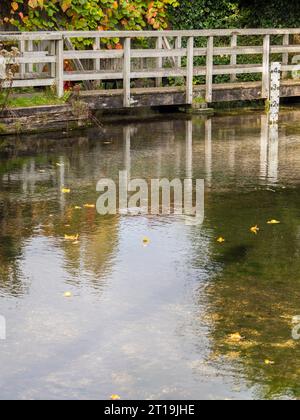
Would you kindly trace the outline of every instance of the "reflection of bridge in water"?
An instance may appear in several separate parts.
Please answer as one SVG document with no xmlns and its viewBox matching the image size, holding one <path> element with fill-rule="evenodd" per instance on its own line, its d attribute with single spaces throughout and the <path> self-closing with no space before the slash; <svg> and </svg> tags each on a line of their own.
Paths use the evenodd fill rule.
<svg viewBox="0 0 300 420">
<path fill-rule="evenodd" d="M 266 182 L 271 185 L 276 184 L 278 180 L 279 158 L 279 134 L 277 125 L 270 125 L 267 115 L 262 115 L 260 121 L 261 125 L 260 146 L 257 150 L 259 154 L 260 167 L 259 174 L 261 181 Z M 214 127 L 214 118 L 209 118 L 204 121 L 204 170 L 206 186 L 211 188 L 213 181 L 213 169 L 214 135 L 213 131 Z M 195 153 L 195 145 L 193 141 L 194 131 L 193 119 L 185 121 L 185 175 L 186 179 L 192 179 L 194 174 L 193 167 L 195 162 L 193 157 Z M 132 163 L 131 152 L 131 146 L 132 140 L 137 134 L 137 129 L 132 126 L 127 126 L 123 129 L 124 143 L 123 141 L 124 167 L 130 176 Z M 224 149 L 227 149 L 227 157 L 224 155 L 224 164 L 227 163 L 231 171 L 235 171 L 236 159 L 236 151 L 239 146 L 237 143 L 235 129 L 231 128 L 231 138 L 224 145 Z M 175 144 L 175 155 L 174 164 L 176 168 L 179 168 L 184 159 L 182 159 L 182 148 Z M 162 158 L 158 156 L 158 175 L 160 177 L 161 171 Z M 257 124 L 257 114 L 255 118 Z M 249 116 L 250 120 L 253 119 Z"/>
<path fill-rule="evenodd" d="M 214 168 L 219 168 L 222 154 L 223 165 L 232 173 L 242 170 L 238 167 L 244 164 L 251 154 L 256 162 L 259 154 L 259 171 L 256 175 L 264 182 L 271 184 L 276 183 L 278 179 L 279 161 L 279 140 L 278 126 L 269 126 L 267 116 L 254 113 L 254 115 L 238 116 L 221 116 L 207 119 L 199 118 L 192 120 L 147 123 L 150 132 L 155 123 L 157 128 L 162 128 L 162 136 L 156 156 L 155 177 L 161 177 L 166 158 L 170 163 L 173 158 L 173 166 L 176 173 L 187 179 L 199 177 L 199 168 L 208 188 L 213 185 L 214 175 Z M 76 188 L 83 188 L 90 187 L 90 176 L 95 177 L 95 186 L 97 174 L 100 178 L 99 163 L 97 166 L 97 154 L 100 158 L 103 151 L 102 136 L 92 130 L 93 134 L 81 135 L 80 140 L 84 139 L 85 148 L 93 138 L 94 143 L 99 135 L 99 145 L 95 144 L 95 155 L 93 165 L 86 165 L 82 158 L 76 163 L 84 170 L 83 177 L 77 180 L 73 173 L 72 163 L 66 154 L 60 153 L 54 166 L 49 165 L 45 168 L 37 163 L 35 157 L 27 158 L 20 171 L 13 171 L 2 176 L 2 181 L 6 183 L 19 183 L 24 197 L 28 194 L 34 194 L 40 185 L 47 184 L 58 189 L 47 195 L 47 199 L 56 198 L 57 191 L 68 185 L 70 175 Z M 121 161 L 118 170 L 126 169 L 130 178 L 133 168 L 136 176 L 141 177 L 143 173 L 137 174 L 135 169 L 136 159 L 136 144 L 143 140 L 142 136 L 150 136 L 143 124 L 129 124 L 121 128 L 117 127 L 112 131 L 108 126 L 105 130 L 105 138 L 110 138 L 112 146 L 116 135 L 118 139 L 114 146 L 114 150 L 120 155 Z M 244 127 L 234 127 L 241 120 L 246 130 L 249 125 L 249 147 L 239 140 L 240 132 Z M 60 193 L 60 205 L 62 211 L 65 205 L 65 194 Z M 256 140 L 260 126 L 259 145 Z M 185 145 L 183 149 L 182 133 L 184 133 Z M 288 120 L 287 116 L 283 115 L 283 121 Z M 106 177 L 111 175 L 106 171 Z M 284 128 L 279 128 L 283 133 Z M 244 153 L 241 148 L 245 149 Z"/>
</svg>

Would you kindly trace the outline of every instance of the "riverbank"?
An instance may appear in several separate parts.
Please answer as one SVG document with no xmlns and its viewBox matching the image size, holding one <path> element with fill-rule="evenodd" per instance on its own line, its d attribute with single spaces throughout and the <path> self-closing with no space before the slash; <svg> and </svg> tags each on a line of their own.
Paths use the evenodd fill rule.
<svg viewBox="0 0 300 420">
<path fill-rule="evenodd" d="M 126 109 L 121 107 L 107 108 L 101 99 L 96 100 L 95 92 L 84 92 L 77 96 L 68 94 L 64 98 L 60 99 L 54 96 L 48 96 L 41 92 L 40 94 L 36 93 L 15 95 L 9 100 L 7 109 L 0 114 L 0 136 L 6 136 L 20 134 L 31 134 L 58 131 L 71 132 L 75 130 L 82 129 L 99 124 L 102 120 L 111 120 L 134 121 L 137 119 L 148 119 L 156 118 L 167 113 L 183 113 L 209 115 L 213 115 L 214 112 L 212 108 L 208 108 L 205 103 L 195 102 L 195 107 L 181 106 L 175 105 L 170 101 L 163 106 L 142 106 L 142 104 L 137 108 L 132 108 Z M 117 97 L 118 92 L 105 94 L 108 97 Z M 141 91 L 140 95 L 145 95 Z"/>
</svg>

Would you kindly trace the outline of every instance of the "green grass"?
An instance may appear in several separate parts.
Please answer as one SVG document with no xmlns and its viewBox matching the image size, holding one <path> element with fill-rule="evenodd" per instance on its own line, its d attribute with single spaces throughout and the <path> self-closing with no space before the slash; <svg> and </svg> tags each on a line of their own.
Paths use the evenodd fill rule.
<svg viewBox="0 0 300 420">
<path fill-rule="evenodd" d="M 8 101 L 7 107 L 12 109 L 16 108 L 29 107 L 39 106 L 56 105 L 62 105 L 66 103 L 69 97 L 69 94 L 65 94 L 63 98 L 59 98 L 50 92 L 35 92 L 31 93 L 27 93 L 17 94 L 12 94 Z M 2 95 L 0 95 L 0 102 L 1 104 Z"/>
</svg>

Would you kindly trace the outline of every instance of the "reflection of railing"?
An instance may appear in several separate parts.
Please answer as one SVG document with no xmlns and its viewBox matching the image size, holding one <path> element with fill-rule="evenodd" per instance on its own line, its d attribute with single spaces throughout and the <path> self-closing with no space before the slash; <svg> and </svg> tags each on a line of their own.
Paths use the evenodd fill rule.
<svg viewBox="0 0 300 420">
<path fill-rule="evenodd" d="M 242 29 L 236 30 L 169 31 L 159 32 L 155 31 L 91 32 L 72 32 L 0 33 L 0 41 L 18 42 L 22 53 L 19 59 L 20 67 L 20 72 L 14 83 L 14 87 L 45 86 L 56 84 L 58 95 L 63 96 L 64 82 L 79 82 L 113 80 L 123 80 L 124 107 L 131 107 L 131 97 L 130 92 L 132 79 L 155 79 L 158 86 L 162 78 L 175 77 L 186 77 L 186 103 L 191 104 L 193 100 L 193 76 L 203 76 L 206 80 L 206 102 L 212 102 L 213 86 L 213 77 L 219 75 L 230 75 L 231 82 L 235 82 L 239 74 L 262 74 L 262 98 L 268 98 L 270 86 L 270 68 L 271 54 L 277 54 L 282 55 L 282 69 L 285 75 L 295 67 L 289 64 L 289 54 L 300 54 L 300 45 L 290 45 L 291 36 L 300 34 L 300 29 Z M 70 41 L 75 39 L 90 39 L 94 49 L 86 50 L 69 49 Z M 74 66 L 77 70 L 64 69 L 64 63 L 67 59 L 72 62 L 92 61 L 93 69 L 86 70 L 82 67 Z M 131 40 L 145 38 L 156 41 L 153 48 L 136 48 Z M 142 60 L 151 58 L 156 67 L 150 68 L 133 68 L 133 60 Z M 238 57 L 256 55 L 263 57 L 255 64 L 238 64 Z M 104 45 L 103 40 L 120 38 L 119 49 L 107 49 Z M 240 42 L 241 38 L 250 36 L 260 40 L 261 45 L 247 46 Z M 102 69 L 101 62 L 107 60 L 118 60 L 121 64 L 110 69 Z M 228 64 L 215 64 L 214 59 L 219 56 L 228 58 Z M 206 64 L 202 66 L 195 66 L 195 60 L 198 56 L 206 58 Z M 221 38 L 226 38 L 229 46 L 217 46 L 215 40 Z M 283 45 L 273 45 L 272 36 L 277 36 L 277 42 L 280 36 Z M 200 39 L 207 45 L 202 48 L 194 47 Z M 167 68 L 164 65 L 163 59 L 169 59 Z M 39 51 L 33 51 L 39 44 Z M 44 51 L 45 42 L 49 44 Z M 66 44 L 69 50 L 64 50 Z"/>
</svg>

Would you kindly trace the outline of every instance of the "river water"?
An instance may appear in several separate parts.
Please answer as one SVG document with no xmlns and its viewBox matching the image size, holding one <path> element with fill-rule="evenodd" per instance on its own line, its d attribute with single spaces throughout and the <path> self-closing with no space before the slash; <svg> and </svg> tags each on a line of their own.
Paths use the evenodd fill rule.
<svg viewBox="0 0 300 420">
<path fill-rule="evenodd" d="M 176 116 L 145 122 L 124 124 L 106 123 L 103 127 L 76 134 L 63 133 L 0 140 L 0 311 L 2 327 L 6 320 L 6 340 L 0 340 L 0 399 L 106 399 L 116 393 L 123 399 L 175 399 L 300 398 L 300 342 L 292 338 L 293 318 L 300 314 L 300 110 L 296 108 L 282 110 L 279 129 L 269 129 L 264 113 L 257 111 L 220 114 L 208 119 L 197 117 L 187 120 Z M 205 179 L 205 219 L 202 226 L 189 226 L 178 216 L 129 215 L 99 216 L 94 206 L 97 199 L 96 185 L 100 178 L 117 179 L 119 171 L 126 169 L 131 178 Z M 260 230 L 255 234 L 249 230 L 256 225 Z M 67 241 L 65 235 L 80 238 Z M 144 237 L 150 238 L 146 245 L 142 242 Z M 216 240 L 221 237 L 226 240 L 223 244 Z M 267 224 L 276 219 L 280 224 Z"/>
</svg>

